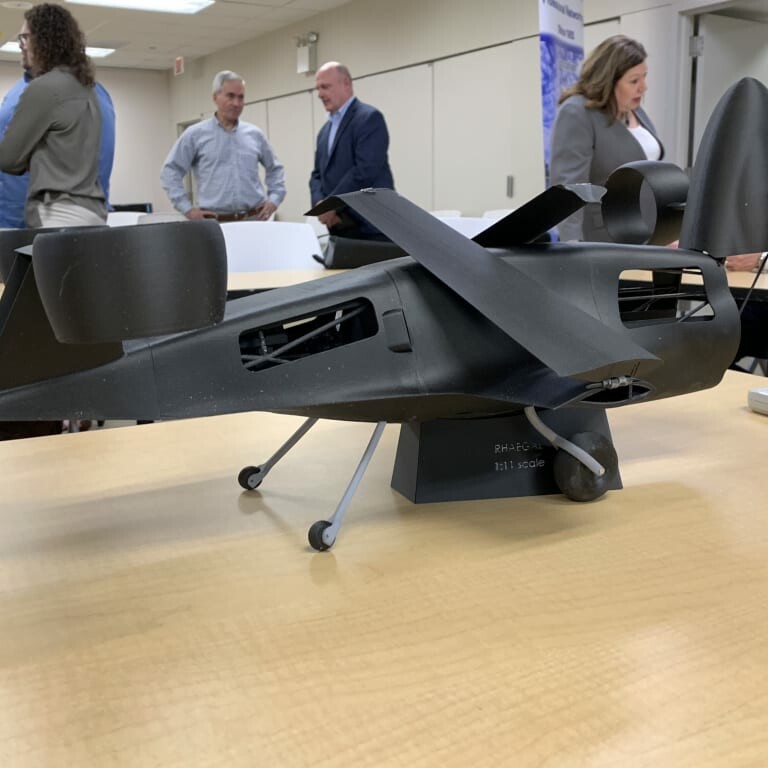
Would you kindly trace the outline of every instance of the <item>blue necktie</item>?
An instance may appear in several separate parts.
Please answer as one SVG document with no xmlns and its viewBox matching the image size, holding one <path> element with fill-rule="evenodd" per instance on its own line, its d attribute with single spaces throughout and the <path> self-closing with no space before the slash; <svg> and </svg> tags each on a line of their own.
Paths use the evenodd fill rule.
<svg viewBox="0 0 768 768">
<path fill-rule="evenodd" d="M 329 155 L 340 123 L 341 117 L 340 112 L 335 112 L 330 115 L 330 122 L 331 122 L 328 139 L 328 145 L 327 147 Z"/>
</svg>

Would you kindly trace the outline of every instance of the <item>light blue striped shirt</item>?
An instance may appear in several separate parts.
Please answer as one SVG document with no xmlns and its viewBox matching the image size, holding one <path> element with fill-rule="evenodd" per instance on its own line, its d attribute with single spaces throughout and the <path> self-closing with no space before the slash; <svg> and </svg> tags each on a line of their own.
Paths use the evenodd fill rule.
<svg viewBox="0 0 768 768">
<path fill-rule="evenodd" d="M 198 207 L 220 213 L 229 213 L 247 211 L 262 204 L 267 198 L 278 207 L 286 195 L 283 165 L 279 161 L 262 131 L 256 126 L 240 120 L 232 131 L 224 130 L 215 116 L 187 128 L 174 145 L 165 161 L 161 174 L 161 182 L 171 202 L 178 211 L 186 214 L 193 206 L 184 187 L 183 179 L 191 169 L 197 184 Z M 265 169 L 266 194 L 259 173 L 259 162 Z"/>
</svg>

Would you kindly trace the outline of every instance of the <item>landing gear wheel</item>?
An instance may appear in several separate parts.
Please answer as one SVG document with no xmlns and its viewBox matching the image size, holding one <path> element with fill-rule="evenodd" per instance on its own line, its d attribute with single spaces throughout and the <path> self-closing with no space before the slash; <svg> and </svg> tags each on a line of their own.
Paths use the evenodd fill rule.
<svg viewBox="0 0 768 768">
<path fill-rule="evenodd" d="M 585 432 L 576 434 L 569 438 L 570 441 L 587 452 L 605 468 L 605 473 L 599 478 L 578 460 L 562 449 L 557 451 L 554 461 L 554 474 L 555 480 L 562 493 L 574 501 L 593 501 L 604 494 L 611 479 L 615 477 L 618 469 L 618 458 L 615 450 L 609 439 L 596 432 Z"/>
<path fill-rule="evenodd" d="M 253 490 L 259 487 L 263 479 L 262 472 L 262 467 L 247 466 L 242 469 L 238 476 L 238 482 L 240 486 L 246 490 Z"/>
<path fill-rule="evenodd" d="M 324 531 L 333 525 L 329 521 L 321 520 L 313 523 L 308 532 L 308 540 L 311 547 L 318 551 L 327 551 L 333 544 L 335 540 L 330 542 L 330 544 L 325 542 L 323 538 Z"/>
</svg>

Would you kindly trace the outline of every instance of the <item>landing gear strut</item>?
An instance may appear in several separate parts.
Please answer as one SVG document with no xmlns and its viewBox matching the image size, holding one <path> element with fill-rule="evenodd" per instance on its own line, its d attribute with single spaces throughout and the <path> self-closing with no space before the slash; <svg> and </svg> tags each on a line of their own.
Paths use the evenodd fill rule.
<svg viewBox="0 0 768 768">
<path fill-rule="evenodd" d="M 331 548 L 334 544 L 347 509 L 368 466 L 382 435 L 386 422 L 378 422 L 354 474 L 332 516 L 327 520 L 318 520 L 309 528 L 308 539 L 310 546 L 317 551 L 325 551 Z M 310 418 L 262 465 L 244 467 L 239 474 L 238 482 L 245 490 L 252 490 L 258 487 L 271 469 L 306 433 L 316 422 L 317 418 Z"/>
</svg>

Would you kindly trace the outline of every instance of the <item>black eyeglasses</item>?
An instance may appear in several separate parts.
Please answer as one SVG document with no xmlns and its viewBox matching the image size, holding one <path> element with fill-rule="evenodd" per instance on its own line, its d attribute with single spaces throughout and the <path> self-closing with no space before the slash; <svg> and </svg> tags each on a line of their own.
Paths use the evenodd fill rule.
<svg viewBox="0 0 768 768">
<path fill-rule="evenodd" d="M 26 46 L 31 36 L 31 33 L 21 33 L 17 35 L 17 39 L 20 46 Z"/>
</svg>

